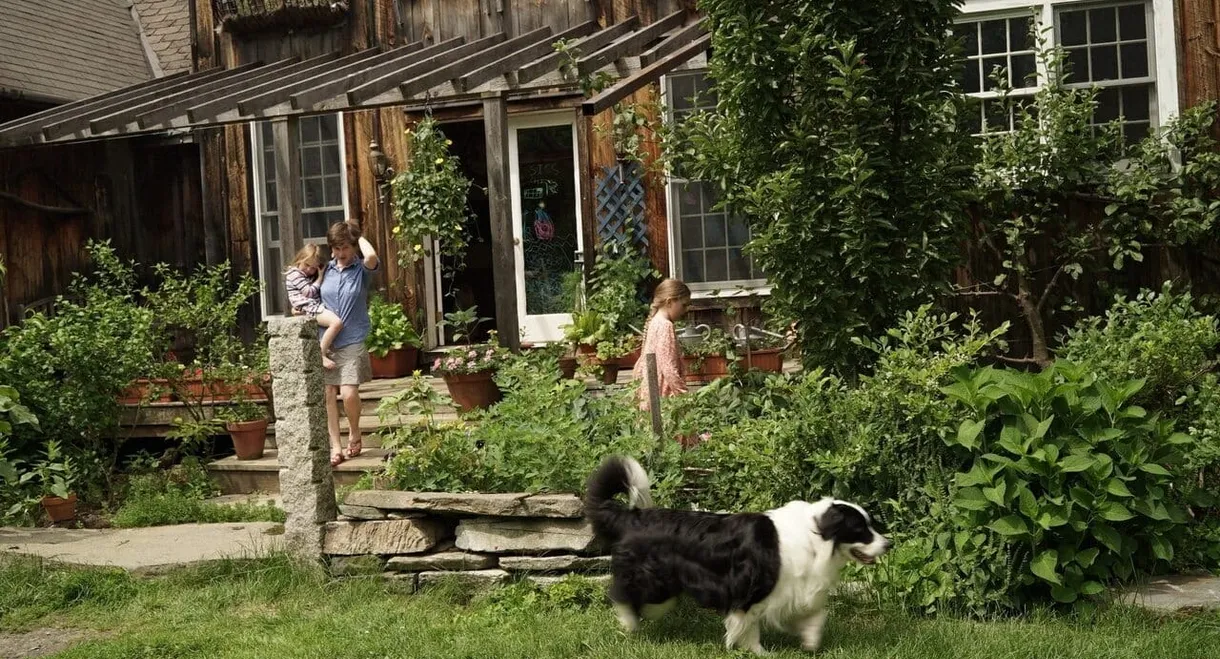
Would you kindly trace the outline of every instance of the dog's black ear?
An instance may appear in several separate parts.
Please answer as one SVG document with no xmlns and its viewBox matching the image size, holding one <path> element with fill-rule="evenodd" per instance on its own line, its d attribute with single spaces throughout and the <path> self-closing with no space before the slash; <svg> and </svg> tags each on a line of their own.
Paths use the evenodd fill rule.
<svg viewBox="0 0 1220 659">
<path fill-rule="evenodd" d="M 832 505 L 815 521 L 819 532 L 822 537 L 830 540 L 834 540 L 841 530 L 844 520 L 844 516 L 840 506 L 836 505 Z"/>
</svg>

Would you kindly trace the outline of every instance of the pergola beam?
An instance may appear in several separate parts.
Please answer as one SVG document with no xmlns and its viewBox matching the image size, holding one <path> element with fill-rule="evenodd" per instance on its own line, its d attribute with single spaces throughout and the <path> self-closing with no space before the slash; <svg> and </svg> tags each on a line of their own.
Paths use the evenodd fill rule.
<svg viewBox="0 0 1220 659">
<path fill-rule="evenodd" d="M 203 75 L 180 79 L 174 84 L 162 88 L 150 89 L 130 99 L 119 100 L 72 114 L 52 123 L 44 125 L 42 132 L 44 139 L 49 140 L 88 128 L 91 118 L 103 115 L 128 106 L 132 103 L 141 103 L 148 100 L 161 97 L 240 72 L 246 71 L 261 65 L 261 63 L 251 63 L 231 70 L 212 69 Z"/>
<path fill-rule="evenodd" d="M 294 57 L 249 70 L 225 76 L 191 88 L 162 96 L 134 105 L 127 105 L 112 113 L 91 119 L 89 123 L 90 133 L 99 134 L 124 126 L 135 121 L 139 115 L 156 111 L 168 102 L 172 105 L 183 100 L 188 100 L 234 83 L 249 82 L 265 79 L 268 74 L 272 74 L 298 62 L 298 58 Z"/>
<path fill-rule="evenodd" d="M 428 72 L 437 67 L 444 66 L 495 45 L 505 40 L 505 34 L 501 32 L 472 42 L 459 45 L 431 54 L 427 58 L 414 61 L 407 66 L 390 72 L 349 90 L 346 95 L 348 104 L 355 105 L 395 88 L 405 79 L 411 79 Z"/>
<path fill-rule="evenodd" d="M 685 18 L 685 10 L 679 10 L 654 23 L 648 25 L 621 38 L 593 53 L 583 56 L 578 60 L 577 67 L 580 75 L 587 75 L 625 56 L 637 54 L 650 44 L 658 39 L 667 32 L 683 25 Z"/>
<path fill-rule="evenodd" d="M 396 58 L 392 53 L 378 51 L 371 53 L 365 52 L 363 57 L 347 63 L 340 67 L 322 66 L 303 79 L 291 81 L 281 81 L 255 94 L 247 94 L 237 103 L 238 115 L 249 116 L 261 112 L 267 108 L 288 101 L 292 94 L 330 79 L 335 76 L 361 70 L 362 68 Z"/>
<path fill-rule="evenodd" d="M 554 43 L 559 41 L 584 37 L 597 30 L 597 23 L 590 21 L 555 35 L 553 39 L 541 40 L 461 76 L 455 85 L 459 91 L 468 91 L 499 76 L 504 75 L 554 51 Z"/>
<path fill-rule="evenodd" d="M 582 52 L 590 52 L 601 48 L 633 30 L 638 23 L 638 17 L 634 15 L 627 20 L 594 33 L 579 41 L 574 47 Z M 520 68 L 517 75 L 517 83 L 521 84 L 533 80 L 558 69 L 564 58 L 564 53 L 554 51 Z"/>
<path fill-rule="evenodd" d="M 376 62 L 369 66 L 360 67 L 345 72 L 341 75 L 320 76 L 307 87 L 298 87 L 297 91 L 287 98 L 294 109 L 311 108 L 318 103 L 344 93 L 353 88 L 398 68 L 405 62 L 415 62 L 426 56 L 430 52 L 439 52 L 461 43 L 463 39 L 459 37 L 425 49 L 422 41 L 416 41 L 390 51 L 393 56 Z M 324 78 L 320 83 L 316 81 Z"/>
<path fill-rule="evenodd" d="M 640 67 L 646 67 L 663 57 L 672 53 L 699 36 L 705 31 L 701 22 L 695 22 L 674 31 L 658 44 L 640 54 Z"/>
<path fill-rule="evenodd" d="M 0 138 L 20 133 L 38 132 L 40 126 L 73 113 L 89 110 L 102 105 L 124 100 L 151 90 L 176 84 L 191 75 L 199 76 L 203 74 L 190 74 L 186 72 L 180 72 L 163 78 L 150 80 L 127 88 L 108 92 L 48 109 L 6 124 L 0 132 Z"/>
<path fill-rule="evenodd" d="M 276 91 L 284 86 L 308 80 L 336 67 L 343 68 L 349 65 L 361 63 L 379 54 L 379 49 L 363 51 L 336 59 L 320 62 L 296 72 L 282 77 L 277 80 L 265 82 L 245 89 L 238 90 L 219 98 L 194 105 L 188 109 L 186 115 L 190 124 L 213 118 L 239 105 L 241 101 L 255 98 L 261 94 Z"/>
<path fill-rule="evenodd" d="M 480 67 L 489 59 L 497 59 L 525 47 L 546 43 L 552 33 L 550 27 L 542 27 L 515 38 L 504 41 L 466 56 L 451 63 L 434 68 L 426 73 L 412 78 L 399 85 L 399 91 L 404 99 L 412 97 L 448 80 L 455 79 Z"/>
<path fill-rule="evenodd" d="M 712 38 L 709 34 L 705 34 L 692 42 L 615 84 L 582 103 L 582 113 L 586 116 L 593 116 L 611 107 L 616 103 L 646 85 L 659 80 L 662 76 L 706 50 Z"/>
</svg>

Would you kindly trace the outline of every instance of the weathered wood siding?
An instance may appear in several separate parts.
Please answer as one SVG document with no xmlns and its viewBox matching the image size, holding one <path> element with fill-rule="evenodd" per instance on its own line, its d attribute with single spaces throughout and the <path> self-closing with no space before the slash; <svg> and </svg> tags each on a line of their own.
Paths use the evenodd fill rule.
<svg viewBox="0 0 1220 659">
<path fill-rule="evenodd" d="M 1206 101 L 1220 99 L 1220 3 L 1213 0 L 1178 0 L 1176 10 L 1180 80 L 1180 101 L 1183 108 L 1190 107 Z M 1216 132 L 1220 136 L 1220 125 Z"/>
</svg>

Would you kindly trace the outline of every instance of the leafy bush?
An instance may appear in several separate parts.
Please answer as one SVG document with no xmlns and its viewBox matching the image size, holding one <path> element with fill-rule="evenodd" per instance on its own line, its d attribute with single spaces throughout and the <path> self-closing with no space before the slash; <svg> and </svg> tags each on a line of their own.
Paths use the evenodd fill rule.
<svg viewBox="0 0 1220 659">
<path fill-rule="evenodd" d="M 559 379 L 558 369 L 539 369 L 529 357 L 511 357 L 495 376 L 504 393 L 503 400 L 491 409 L 467 416 L 467 423 L 449 424 L 425 423 L 392 431 L 383 440 L 394 452 L 385 474 L 394 486 L 402 489 L 499 492 L 536 491 L 578 492 L 593 469 L 608 455 L 623 454 L 646 458 L 658 497 L 665 501 L 677 487 L 676 443 L 657 444 L 646 428 L 630 390 L 597 397 L 590 396 L 582 382 Z M 412 398 L 415 412 L 436 404 L 426 395 Z"/>
<path fill-rule="evenodd" d="M 134 476 L 131 480 L 125 501 L 112 518 L 114 526 L 122 528 L 143 527 L 190 523 L 251 522 L 263 521 L 282 522 L 286 519 L 284 512 L 270 503 L 263 505 L 244 503 L 233 505 L 218 505 L 204 501 L 219 493 L 202 464 L 194 458 L 188 458 L 181 463 L 165 471 L 159 471 Z"/>
<path fill-rule="evenodd" d="M 1167 281 L 1160 293 L 1144 289 L 1131 301 L 1119 295 L 1104 316 L 1084 318 L 1068 331 L 1057 353 L 1059 358 L 1087 365 L 1102 379 L 1112 382 L 1130 379 L 1144 379 L 1146 383 L 1139 396 L 1139 400 L 1166 409 L 1185 392 L 1186 387 L 1198 380 L 1212 364 L 1216 349 L 1220 344 L 1220 325 L 1215 318 L 1199 311 L 1190 292 L 1175 294 Z"/>
<path fill-rule="evenodd" d="M 971 413 L 946 440 L 964 460 L 957 477 L 949 524 L 937 538 L 936 549 L 952 549 L 960 555 L 986 545 L 990 535 L 999 535 L 1023 564 L 1014 581 L 997 572 L 994 564 L 978 564 L 973 569 L 992 573 L 981 587 L 1010 596 L 1009 603 L 1019 605 L 1048 591 L 1055 600 L 1065 603 L 1100 594 L 1111 580 L 1126 580 L 1171 562 L 1187 516 L 1172 500 L 1173 477 L 1168 467 L 1180 460 L 1180 447 L 1191 442 L 1190 436 L 1173 432 L 1173 424 L 1131 403 L 1143 381 L 1105 382 L 1078 365 L 1061 361 L 1039 374 L 985 368 L 959 373 L 959 381 L 944 390 L 949 397 L 965 406 Z"/>
</svg>

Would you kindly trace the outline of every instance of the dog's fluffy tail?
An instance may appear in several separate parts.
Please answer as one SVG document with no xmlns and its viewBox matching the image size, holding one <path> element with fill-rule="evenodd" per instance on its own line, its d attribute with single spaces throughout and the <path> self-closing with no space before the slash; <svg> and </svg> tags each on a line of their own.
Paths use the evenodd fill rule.
<svg viewBox="0 0 1220 659">
<path fill-rule="evenodd" d="M 607 459 L 590 477 L 587 485 L 584 505 L 585 515 L 592 523 L 595 532 L 599 538 L 612 542 L 617 541 L 626 525 L 630 523 L 631 509 L 646 508 L 652 505 L 648 475 L 637 461 L 629 457 L 615 456 Z M 626 494 L 629 503 L 625 506 L 614 498 L 620 494 Z"/>
</svg>

